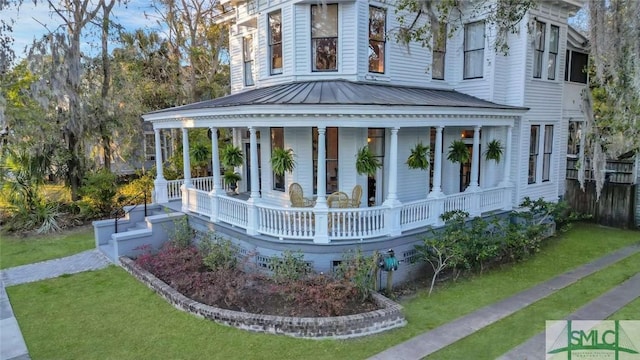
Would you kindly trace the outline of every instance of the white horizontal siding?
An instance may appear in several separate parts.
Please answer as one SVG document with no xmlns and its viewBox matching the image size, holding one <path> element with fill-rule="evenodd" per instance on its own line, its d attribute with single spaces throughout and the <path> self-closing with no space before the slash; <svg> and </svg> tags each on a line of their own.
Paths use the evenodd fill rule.
<svg viewBox="0 0 640 360">
<path fill-rule="evenodd" d="M 398 133 L 398 176 L 397 193 L 398 199 L 402 202 L 407 202 L 426 198 L 429 190 L 429 170 L 410 169 L 406 163 L 406 161 L 410 154 L 412 149 L 418 142 L 422 142 L 423 145 L 428 146 L 430 142 L 430 128 L 401 128 Z"/>
<path fill-rule="evenodd" d="M 358 6 L 354 3 L 343 3 L 339 5 L 339 22 L 338 27 L 339 33 L 339 47 L 338 51 L 339 55 L 338 62 L 338 68 L 340 72 L 345 75 L 357 74 L 358 50 L 358 34 L 363 30 L 356 27 L 358 14 L 357 11 Z"/>
<path fill-rule="evenodd" d="M 311 48 L 310 44 L 311 40 L 310 29 L 310 9 L 309 5 L 302 4 L 294 5 L 293 27 L 294 31 L 293 32 L 294 37 L 293 42 L 295 47 L 293 51 L 294 52 L 295 70 L 295 75 L 311 73 L 311 58 L 310 54 Z"/>
</svg>

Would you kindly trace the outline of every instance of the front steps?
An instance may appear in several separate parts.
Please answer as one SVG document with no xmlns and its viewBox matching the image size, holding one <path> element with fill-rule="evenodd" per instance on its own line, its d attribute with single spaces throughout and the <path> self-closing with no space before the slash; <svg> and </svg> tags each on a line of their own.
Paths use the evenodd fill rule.
<svg viewBox="0 0 640 360">
<path fill-rule="evenodd" d="M 102 220 L 93 222 L 96 244 L 96 248 L 105 254 L 112 262 L 119 264 L 119 256 L 135 257 L 145 252 L 158 250 L 167 239 L 169 234 L 174 230 L 174 222 L 187 215 L 180 212 L 175 212 L 157 204 L 147 205 L 147 217 L 144 213 L 144 205 L 125 207 L 125 217 L 117 219 L 118 233 L 115 229 L 116 224 L 115 219 Z"/>
</svg>

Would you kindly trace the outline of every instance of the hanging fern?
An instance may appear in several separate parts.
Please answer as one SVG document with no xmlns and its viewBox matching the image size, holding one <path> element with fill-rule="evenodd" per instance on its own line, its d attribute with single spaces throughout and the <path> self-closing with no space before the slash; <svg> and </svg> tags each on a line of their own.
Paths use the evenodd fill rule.
<svg viewBox="0 0 640 360">
<path fill-rule="evenodd" d="M 504 148 L 501 143 L 500 140 L 494 139 L 487 144 L 487 149 L 484 154 L 485 154 L 485 159 L 488 160 L 494 160 L 498 163 L 500 162 L 503 152 Z"/>
<path fill-rule="evenodd" d="M 469 162 L 470 158 L 470 152 L 466 144 L 460 140 L 456 140 L 451 143 L 449 147 L 449 151 L 447 157 L 448 160 L 455 163 L 459 163 L 463 164 Z"/>
<path fill-rule="evenodd" d="M 377 170 L 382 167 L 382 163 L 380 161 L 373 153 L 367 145 L 358 150 L 356 157 L 356 169 L 359 175 L 366 174 L 369 176 L 374 176 Z"/>
<path fill-rule="evenodd" d="M 424 146 L 420 141 L 411 149 L 411 153 L 407 159 L 406 164 L 412 169 L 417 169 L 426 170 L 429 166 L 429 153 L 430 149 L 428 146 Z"/>
<path fill-rule="evenodd" d="M 273 172 L 277 175 L 280 176 L 284 175 L 285 172 L 292 172 L 295 166 L 295 161 L 293 157 L 293 149 L 284 149 L 279 147 L 273 148 L 271 159 L 271 164 Z"/>
<path fill-rule="evenodd" d="M 231 168 L 236 167 L 242 165 L 243 161 L 243 154 L 242 150 L 238 147 L 231 144 L 227 144 L 221 151 L 221 161 L 225 168 Z"/>
</svg>

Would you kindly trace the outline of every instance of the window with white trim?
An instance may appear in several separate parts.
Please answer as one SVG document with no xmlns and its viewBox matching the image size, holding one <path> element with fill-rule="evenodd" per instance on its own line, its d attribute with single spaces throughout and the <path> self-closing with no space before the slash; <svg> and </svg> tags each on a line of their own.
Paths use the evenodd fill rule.
<svg viewBox="0 0 640 360">
<path fill-rule="evenodd" d="M 433 35 L 432 58 L 432 79 L 439 80 L 445 80 L 445 58 L 446 52 L 447 30 L 447 23 L 440 23 L 437 27 L 437 31 Z"/>
<path fill-rule="evenodd" d="M 560 29 L 558 26 L 548 24 L 541 21 L 535 21 L 535 28 L 533 72 L 533 78 L 542 79 L 545 72 L 544 69 L 546 63 L 546 80 L 556 80 L 557 76 L 558 66 L 557 64 L 560 44 L 559 45 Z"/>
<path fill-rule="evenodd" d="M 253 53 L 253 40 L 251 36 L 243 37 L 243 50 L 244 72 L 244 82 L 245 86 L 252 86 L 256 83 L 254 82 L 253 67 L 254 58 Z"/>
<path fill-rule="evenodd" d="M 559 48 L 559 27 L 557 26 L 551 25 L 550 32 L 549 46 L 549 50 L 547 66 L 547 70 L 548 74 L 547 76 L 548 80 L 555 80 L 558 66 L 557 65 L 558 54 Z"/>
<path fill-rule="evenodd" d="M 531 125 L 530 136 L 530 144 L 528 170 L 528 183 L 531 184 L 550 181 L 551 176 L 551 164 L 553 148 L 554 125 Z M 542 152 L 543 156 L 539 156 L 540 152 Z"/>
<path fill-rule="evenodd" d="M 464 25 L 464 65 L 463 78 L 466 79 L 483 78 L 484 49 L 485 47 L 485 25 L 484 21 L 480 21 L 476 22 L 470 23 Z"/>
<path fill-rule="evenodd" d="M 546 25 L 544 22 L 536 21 L 535 29 L 534 54 L 534 67 L 533 78 L 542 78 L 542 67 L 545 49 Z"/>
<path fill-rule="evenodd" d="M 145 133 L 144 136 L 145 159 L 151 161 L 151 160 L 155 160 L 155 133 Z"/>
<path fill-rule="evenodd" d="M 382 8 L 371 6 L 369 6 L 369 72 L 380 73 L 385 73 L 385 46 L 386 18 L 386 10 Z"/>
<path fill-rule="evenodd" d="M 326 127 L 325 142 L 326 160 L 325 164 L 326 176 L 326 194 L 330 194 L 338 190 L 338 165 L 339 161 L 338 154 L 338 127 Z M 313 170 L 313 182 L 314 194 L 317 194 L 317 183 L 318 161 L 318 131 L 317 127 L 312 127 L 312 148 Z"/>
<path fill-rule="evenodd" d="M 325 5 L 311 5 L 311 36 L 312 58 L 312 71 L 337 71 L 338 43 L 338 4 L 329 4 Z"/>
<path fill-rule="evenodd" d="M 283 70 L 282 40 L 281 11 L 279 10 L 273 12 L 268 15 L 268 35 L 269 39 L 270 69 L 270 74 L 272 75 L 281 74 Z"/>
<path fill-rule="evenodd" d="M 588 60 L 588 54 L 575 51 L 568 50 L 566 51 L 565 76 L 565 81 L 587 84 L 588 76 L 587 72 Z"/>
<path fill-rule="evenodd" d="M 552 151 L 553 147 L 553 125 L 545 125 L 544 129 L 544 141 L 543 158 L 542 181 L 545 182 L 550 180 L 551 160 Z"/>
</svg>

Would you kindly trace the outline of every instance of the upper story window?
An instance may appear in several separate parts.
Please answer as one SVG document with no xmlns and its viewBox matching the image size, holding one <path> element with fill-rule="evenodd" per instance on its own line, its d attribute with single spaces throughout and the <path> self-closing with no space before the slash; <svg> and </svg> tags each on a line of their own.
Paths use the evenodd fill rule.
<svg viewBox="0 0 640 360">
<path fill-rule="evenodd" d="M 372 6 L 369 6 L 369 72 L 381 73 L 385 73 L 385 43 L 386 21 L 386 11 L 385 9 Z"/>
<path fill-rule="evenodd" d="M 548 80 L 555 80 L 557 71 L 557 61 L 559 49 L 559 27 L 551 24 L 549 45 L 548 64 L 547 68 L 548 74 Z"/>
<path fill-rule="evenodd" d="M 337 71 L 338 39 L 338 4 L 329 4 L 327 5 L 311 5 L 311 25 L 312 71 Z"/>
<path fill-rule="evenodd" d="M 273 75 L 282 73 L 283 69 L 282 43 L 281 22 L 281 11 L 279 10 L 268 14 L 268 27 L 270 62 L 270 74 Z"/>
<path fill-rule="evenodd" d="M 436 31 L 433 35 L 432 60 L 432 79 L 440 80 L 444 80 L 445 76 L 445 59 L 446 51 L 447 29 L 447 23 L 441 23 L 437 26 Z"/>
<path fill-rule="evenodd" d="M 535 45 L 534 54 L 534 67 L 533 78 L 542 78 L 542 67 L 545 48 L 546 26 L 544 22 L 537 21 L 535 31 L 535 40 L 534 47 Z"/>
<path fill-rule="evenodd" d="M 252 86 L 255 84 L 253 74 L 253 64 L 254 60 L 253 49 L 253 41 L 251 36 L 247 36 L 243 38 L 243 53 L 244 69 L 243 73 L 244 77 L 244 82 L 245 86 Z"/>
<path fill-rule="evenodd" d="M 587 76 L 588 54 L 567 50 L 566 54 L 565 75 L 565 81 L 568 81 L 586 84 L 587 82 Z"/>
<path fill-rule="evenodd" d="M 464 68 L 463 79 L 483 78 L 484 49 L 485 45 L 485 25 L 484 21 L 481 21 L 472 23 L 465 24 L 464 31 Z"/>
<path fill-rule="evenodd" d="M 559 27 L 554 25 L 549 25 L 549 36 L 547 40 L 547 24 L 540 21 L 536 21 L 535 29 L 534 54 L 534 61 L 533 78 L 543 78 L 544 66 L 546 62 L 547 73 L 545 77 L 549 80 L 555 80 L 557 72 L 557 61 L 559 49 Z"/>
</svg>

